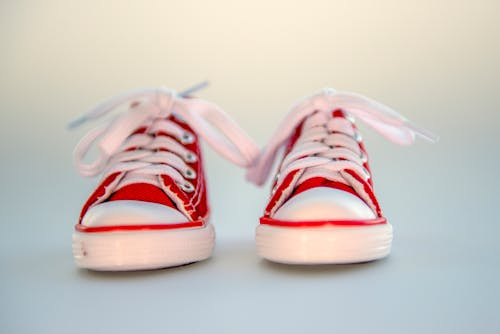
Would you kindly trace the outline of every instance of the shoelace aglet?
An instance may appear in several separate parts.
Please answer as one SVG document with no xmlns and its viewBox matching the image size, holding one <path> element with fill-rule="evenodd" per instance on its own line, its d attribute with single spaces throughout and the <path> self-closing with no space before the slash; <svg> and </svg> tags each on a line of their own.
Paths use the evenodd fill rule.
<svg viewBox="0 0 500 334">
<path fill-rule="evenodd" d="M 86 115 L 82 115 L 69 122 L 66 128 L 68 129 L 66 130 L 71 130 L 78 127 L 88 121 L 88 117 Z"/>
<path fill-rule="evenodd" d="M 187 97 L 191 95 L 191 94 L 199 91 L 207 87 L 207 86 L 211 83 L 207 80 L 200 82 L 186 89 L 179 94 L 179 96 L 183 97 Z"/>
<path fill-rule="evenodd" d="M 440 139 L 439 135 L 433 133 L 410 122 L 406 121 L 405 126 L 421 138 L 431 143 L 437 143 Z"/>
<path fill-rule="evenodd" d="M 96 117 L 94 117 L 90 114 L 84 114 L 80 116 L 69 122 L 67 126 L 67 130 L 71 130 L 76 128 L 90 120 L 94 119 Z M 200 82 L 186 89 L 179 94 L 180 97 L 187 97 L 191 95 L 191 94 L 201 90 L 205 88 L 209 85 L 209 81 L 205 79 L 205 81 Z"/>
</svg>

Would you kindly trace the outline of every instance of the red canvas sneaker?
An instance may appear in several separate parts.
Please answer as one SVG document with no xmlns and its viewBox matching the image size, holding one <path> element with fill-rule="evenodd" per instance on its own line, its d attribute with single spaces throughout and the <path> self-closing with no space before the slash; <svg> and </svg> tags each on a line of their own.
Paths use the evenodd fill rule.
<svg viewBox="0 0 500 334">
<path fill-rule="evenodd" d="M 249 170 L 248 179 L 261 186 L 271 169 L 278 149 L 284 147 L 285 153 L 274 182 L 271 196 L 256 232 L 256 240 L 259 255 L 271 261 L 294 264 L 318 264 L 363 262 L 383 258 L 389 254 L 392 241 L 392 227 L 383 215 L 375 194 L 366 150 L 354 121 L 355 117 L 365 122 L 393 142 L 403 145 L 412 144 L 416 135 L 431 141 L 437 141 L 437 136 L 417 127 L 388 107 L 357 94 L 327 90 L 299 102 L 286 117 L 261 155 L 257 163 Z"/>
<path fill-rule="evenodd" d="M 246 167 L 259 155 L 255 143 L 217 106 L 198 98 L 183 98 L 199 86 L 178 96 L 172 91 L 164 89 L 148 89 L 133 92 L 111 99 L 76 121 L 73 125 L 101 116 L 126 102 L 130 102 L 130 108 L 106 126 L 92 131 L 81 140 L 74 152 L 75 163 L 82 176 L 103 175 L 99 185 L 84 205 L 73 235 L 73 253 L 77 266 L 97 270 L 132 270 L 160 268 L 181 265 L 205 259 L 211 255 L 214 245 L 214 228 L 209 222 L 209 209 L 205 176 L 199 142 L 202 138 L 216 151 L 236 164 Z M 83 159 L 92 145 L 97 142 L 99 157 L 94 163 L 85 164 Z"/>
</svg>

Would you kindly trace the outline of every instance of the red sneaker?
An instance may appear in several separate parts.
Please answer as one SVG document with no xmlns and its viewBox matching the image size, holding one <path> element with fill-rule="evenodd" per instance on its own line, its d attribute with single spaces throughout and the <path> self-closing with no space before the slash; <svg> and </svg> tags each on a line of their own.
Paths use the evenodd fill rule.
<svg viewBox="0 0 500 334">
<path fill-rule="evenodd" d="M 73 235 L 73 253 L 77 266 L 97 270 L 132 270 L 160 268 L 181 265 L 210 258 L 214 245 L 214 228 L 209 222 L 209 209 L 204 171 L 199 142 L 200 137 L 219 153 L 238 165 L 246 167 L 252 163 L 259 153 L 256 144 L 217 106 L 204 100 L 193 98 L 183 98 L 187 92 L 179 96 L 171 91 L 163 89 L 147 89 L 129 93 L 110 100 L 76 121 L 73 125 L 98 117 L 126 102 L 131 102 L 130 108 L 105 127 L 94 130 L 84 137 L 75 149 L 75 163 L 82 176 L 93 176 L 102 173 L 102 180 L 83 207 Z M 84 164 L 82 160 L 91 146 L 97 139 L 100 157 L 92 164 Z"/>
<path fill-rule="evenodd" d="M 416 134 L 430 141 L 437 141 L 436 137 L 425 130 L 419 129 L 388 107 L 360 95 L 327 89 L 323 92 L 306 99 L 295 106 L 280 126 L 257 162 L 248 173 L 248 179 L 259 185 L 263 183 L 269 173 L 278 149 L 285 146 L 285 153 L 274 182 L 271 196 L 256 232 L 256 240 L 259 255 L 271 261 L 295 264 L 318 264 L 363 262 L 383 258 L 389 254 L 392 241 L 392 227 L 383 215 L 375 194 L 366 150 L 354 122 L 354 116 L 362 120 L 392 141 L 402 145 L 412 144 Z"/>
</svg>

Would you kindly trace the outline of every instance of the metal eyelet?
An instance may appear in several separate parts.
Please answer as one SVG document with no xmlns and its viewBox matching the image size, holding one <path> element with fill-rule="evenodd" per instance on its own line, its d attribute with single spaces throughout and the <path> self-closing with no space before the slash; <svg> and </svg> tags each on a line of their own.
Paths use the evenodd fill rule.
<svg viewBox="0 0 500 334">
<path fill-rule="evenodd" d="M 360 158 L 363 163 L 363 164 L 367 162 L 368 160 L 368 158 L 365 152 L 361 151 L 360 156 Z"/>
<path fill-rule="evenodd" d="M 180 140 L 182 144 L 189 144 L 194 143 L 195 139 L 195 138 L 192 134 L 188 132 L 184 132 L 181 136 Z"/>
<path fill-rule="evenodd" d="M 371 175 L 367 168 L 363 167 L 363 170 L 366 175 L 367 175 L 367 180 L 371 178 Z"/>
<path fill-rule="evenodd" d="M 196 177 L 196 173 L 193 169 L 189 168 L 187 169 L 186 169 L 184 173 L 184 177 L 188 179 L 195 179 Z"/>
<path fill-rule="evenodd" d="M 189 182 L 187 181 L 185 182 L 179 185 L 179 186 L 184 192 L 189 193 L 194 191 L 195 189 L 193 185 Z"/>
<path fill-rule="evenodd" d="M 353 124 L 355 124 L 355 118 L 350 114 L 348 114 L 344 117 Z"/>
<path fill-rule="evenodd" d="M 198 160 L 196 155 L 193 152 L 189 151 L 185 156 L 184 158 L 185 162 L 189 163 L 193 163 L 197 161 Z"/>
<path fill-rule="evenodd" d="M 276 182 L 273 187 L 271 191 L 271 194 L 274 195 L 277 191 L 279 186 L 277 182 Z M 277 181 L 277 178 L 276 179 Z"/>
<path fill-rule="evenodd" d="M 186 121 L 180 116 L 174 113 L 172 114 L 174 115 L 172 115 L 175 119 L 181 123 L 186 123 Z"/>
<path fill-rule="evenodd" d="M 358 143 L 362 142 L 363 139 L 361 135 L 360 134 L 356 132 L 354 135 L 354 138 Z"/>
<path fill-rule="evenodd" d="M 281 176 L 280 172 L 276 173 L 274 180 L 274 185 L 271 191 L 272 196 L 273 195 L 275 194 L 277 190 L 279 185 L 278 186 L 278 181 Z"/>
</svg>

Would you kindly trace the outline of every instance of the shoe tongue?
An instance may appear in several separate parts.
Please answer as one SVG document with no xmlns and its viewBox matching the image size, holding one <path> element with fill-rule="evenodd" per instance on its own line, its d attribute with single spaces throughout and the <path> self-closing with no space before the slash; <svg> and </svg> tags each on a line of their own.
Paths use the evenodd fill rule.
<svg viewBox="0 0 500 334">
<path fill-rule="evenodd" d="M 342 110 L 340 109 L 335 109 L 329 112 L 323 111 L 325 112 L 317 112 L 312 114 L 305 119 L 303 124 L 303 128 L 308 128 L 312 126 L 318 126 L 317 121 L 318 123 L 317 119 L 319 118 L 325 123 L 326 123 L 332 119 L 346 118 L 348 117 L 346 113 Z"/>
<path fill-rule="evenodd" d="M 131 200 L 148 202 L 160 204 L 174 208 L 176 207 L 169 197 L 167 196 L 163 190 L 151 184 L 145 183 L 135 183 L 123 187 L 118 190 L 111 195 L 108 201 L 125 200 Z"/>
</svg>

